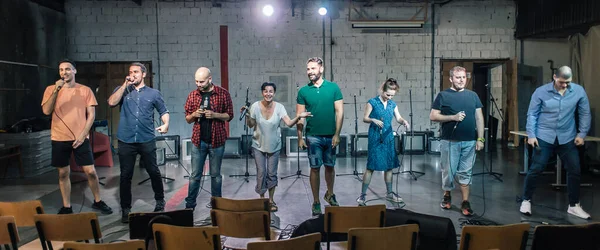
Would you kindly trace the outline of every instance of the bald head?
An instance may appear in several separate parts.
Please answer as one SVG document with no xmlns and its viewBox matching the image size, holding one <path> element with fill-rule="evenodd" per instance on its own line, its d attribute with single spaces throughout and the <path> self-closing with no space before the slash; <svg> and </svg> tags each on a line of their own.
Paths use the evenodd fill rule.
<svg viewBox="0 0 600 250">
<path fill-rule="evenodd" d="M 570 82 L 572 79 L 572 71 L 570 67 L 566 66 L 560 66 L 562 67 L 558 68 L 556 74 L 555 74 L 557 78 L 561 78 L 562 80 Z"/>
<path fill-rule="evenodd" d="M 195 82 L 199 90 L 204 92 L 209 91 L 212 89 L 212 80 L 211 73 L 209 69 L 205 67 L 202 67 L 198 68 L 195 74 Z"/>
<path fill-rule="evenodd" d="M 561 66 L 561 67 L 557 69 L 555 74 L 553 76 L 554 84 L 554 88 L 558 91 L 562 93 L 564 91 L 569 87 L 569 85 L 572 80 L 572 71 L 570 67 L 566 66 Z"/>
</svg>

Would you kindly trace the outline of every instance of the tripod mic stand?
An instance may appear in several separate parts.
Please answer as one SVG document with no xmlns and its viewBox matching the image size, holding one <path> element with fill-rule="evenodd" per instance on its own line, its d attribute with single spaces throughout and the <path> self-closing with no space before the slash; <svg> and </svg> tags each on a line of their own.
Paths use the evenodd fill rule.
<svg viewBox="0 0 600 250">
<path fill-rule="evenodd" d="M 300 169 L 300 149 L 301 151 L 300 144 L 300 138 L 298 138 L 298 141 L 297 146 L 298 144 L 297 151 L 297 173 L 282 177 L 279 179 L 285 179 L 296 176 L 296 178 L 305 177 L 310 177 L 307 175 L 302 174 L 301 170 Z M 298 93 L 299 87 L 298 83 L 296 82 L 297 93 Z"/>
<path fill-rule="evenodd" d="M 410 117 L 410 144 L 409 149 L 410 147 L 409 155 L 410 153 L 409 160 L 409 170 L 400 172 L 402 174 L 409 174 L 414 178 L 412 179 L 417 180 L 417 178 L 422 176 L 426 173 L 417 171 L 413 171 L 412 167 L 413 149 L 413 143 L 412 143 L 414 135 L 413 113 L 412 98 L 412 91 L 413 90 L 409 89 L 409 95 L 410 111 L 409 115 Z"/>
<path fill-rule="evenodd" d="M 358 125 L 357 110 L 357 106 L 356 95 L 354 95 L 355 118 L 355 132 L 353 140 L 353 160 L 354 168 L 353 173 L 342 174 L 338 174 L 335 176 L 341 176 L 354 175 L 357 180 L 362 182 L 361 176 L 363 173 L 358 172 L 357 169 L 357 152 L 358 132 Z"/>
<path fill-rule="evenodd" d="M 494 108 L 498 109 L 498 113 L 502 121 L 504 121 L 502 114 L 499 110 L 497 105 L 491 92 L 490 84 L 486 84 L 488 92 L 489 99 L 488 103 L 491 107 L 490 108 L 491 115 L 488 119 L 488 131 L 489 135 L 487 139 L 488 141 L 487 147 L 491 147 L 485 151 L 489 151 L 489 168 L 487 172 L 476 173 L 472 176 L 478 175 L 482 175 L 487 174 L 495 177 L 498 181 L 503 182 L 501 178 L 502 174 L 497 172 L 493 172 L 493 157 L 492 159 L 493 150 L 491 149 L 492 145 L 491 143 L 492 141 L 492 119 L 490 118 L 494 117 L 494 113 L 495 109 Z M 486 158 L 488 155 L 486 153 Z"/>
<path fill-rule="evenodd" d="M 245 180 L 248 184 L 249 180 L 249 176 L 257 176 L 255 175 L 250 175 L 248 171 L 249 165 L 249 156 L 251 151 L 250 146 L 251 148 L 251 141 L 249 138 L 248 130 L 248 126 L 246 122 L 244 122 L 244 126 L 246 139 L 246 148 L 247 152 L 245 152 L 246 156 L 246 160 L 245 165 L 246 163 L 245 169 L 245 173 L 242 175 L 229 175 L 229 177 L 244 177 Z M 249 88 L 248 86 L 246 93 L 246 100 L 245 104 L 247 108 L 246 109 L 242 114 L 240 117 L 240 121 L 241 120 L 246 117 L 248 113 L 248 109 L 250 109 L 250 104 L 248 98 L 248 94 Z"/>
</svg>

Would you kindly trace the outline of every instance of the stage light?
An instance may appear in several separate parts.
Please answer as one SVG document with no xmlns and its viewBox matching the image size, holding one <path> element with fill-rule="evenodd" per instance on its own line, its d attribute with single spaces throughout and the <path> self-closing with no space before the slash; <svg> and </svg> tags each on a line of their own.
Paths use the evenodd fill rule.
<svg viewBox="0 0 600 250">
<path fill-rule="evenodd" d="M 273 14 L 274 10 L 272 5 L 265 5 L 262 10 L 263 14 L 267 16 L 271 16 Z"/>
<path fill-rule="evenodd" d="M 325 7 L 321 7 L 318 9 L 318 13 L 322 16 L 326 15 L 327 13 L 327 9 Z"/>
</svg>

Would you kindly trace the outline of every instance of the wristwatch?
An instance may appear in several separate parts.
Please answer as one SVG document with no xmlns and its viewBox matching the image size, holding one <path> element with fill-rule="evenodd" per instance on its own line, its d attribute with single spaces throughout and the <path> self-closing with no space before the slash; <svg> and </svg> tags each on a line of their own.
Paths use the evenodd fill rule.
<svg viewBox="0 0 600 250">
<path fill-rule="evenodd" d="M 485 139 L 483 138 L 477 138 L 477 141 L 484 142 L 485 142 Z"/>
</svg>

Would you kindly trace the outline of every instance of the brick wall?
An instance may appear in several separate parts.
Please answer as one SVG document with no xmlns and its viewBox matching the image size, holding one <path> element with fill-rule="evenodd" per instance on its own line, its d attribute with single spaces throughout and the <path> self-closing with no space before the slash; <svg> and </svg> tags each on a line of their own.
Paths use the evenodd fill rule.
<svg viewBox="0 0 600 250">
<path fill-rule="evenodd" d="M 157 81 L 171 112 L 171 134 L 179 134 L 184 138 L 191 134 L 191 126 L 184 122 L 183 106 L 187 94 L 194 89 L 193 74 L 200 65 L 212 68 L 214 82 L 220 83 L 219 40 L 219 25 L 227 25 L 229 30 L 229 86 L 236 111 L 243 104 L 246 88 L 250 87 L 250 100 L 260 99 L 259 85 L 273 74 L 289 75 L 290 81 L 288 99 L 295 100 L 295 83 L 306 84 L 305 59 L 314 56 L 322 56 L 322 19 L 316 12 L 318 2 L 309 2 L 296 8 L 292 17 L 290 6 L 279 6 L 272 17 L 263 16 L 257 1 L 222 2 L 222 8 L 212 8 L 210 1 L 197 2 L 160 2 L 158 21 L 161 74 Z M 329 33 L 329 19 L 326 23 L 326 78 L 330 78 L 329 70 L 333 70 L 333 80 L 339 84 L 347 102 L 352 102 L 355 94 L 359 103 L 358 116 L 362 116 L 365 101 L 376 95 L 379 84 L 388 77 L 397 78 L 402 87 L 395 99 L 402 115 L 408 118 L 409 109 L 408 92 L 412 90 L 414 128 L 418 131 L 437 127 L 428 120 L 431 101 L 431 91 L 439 92 L 439 59 L 476 59 L 509 58 L 515 56 L 514 27 L 515 7 L 512 1 L 457 1 L 436 8 L 435 53 L 435 89 L 430 89 L 431 73 L 431 21 L 423 29 L 387 32 L 365 32 L 352 28 L 347 19 L 348 9 L 339 9 L 340 18 L 332 20 L 333 33 Z M 156 9 L 154 1 L 142 1 L 141 7 L 130 1 L 84 1 L 68 0 L 66 4 L 67 14 L 68 56 L 79 61 L 120 61 L 149 60 L 157 67 Z M 345 105 L 344 134 L 354 134 L 354 105 Z M 376 3 L 369 13 L 393 13 L 407 3 Z M 230 126 L 233 137 L 243 133 L 243 124 L 237 120 L 238 112 Z M 333 37 L 333 62 L 330 66 L 329 39 Z M 359 132 L 365 132 L 367 127 L 359 117 Z M 288 113 L 295 113 L 294 105 L 290 104 L 286 106 Z"/>
</svg>

